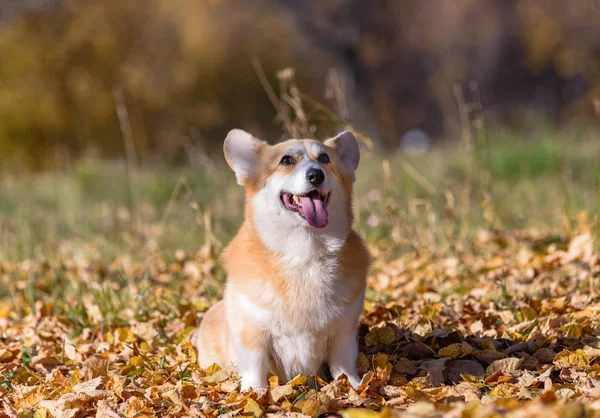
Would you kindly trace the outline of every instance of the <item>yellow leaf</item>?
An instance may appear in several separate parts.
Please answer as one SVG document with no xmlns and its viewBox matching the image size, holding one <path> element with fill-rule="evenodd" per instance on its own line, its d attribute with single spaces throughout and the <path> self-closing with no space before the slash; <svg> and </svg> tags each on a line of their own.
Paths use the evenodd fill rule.
<svg viewBox="0 0 600 418">
<path fill-rule="evenodd" d="M 71 383 L 72 384 L 79 384 L 81 381 L 81 374 L 80 369 L 76 368 L 73 372 L 69 378 L 69 380 Z"/>
<path fill-rule="evenodd" d="M 483 350 L 491 350 L 496 351 L 496 348 L 492 340 L 485 339 L 481 339 L 480 342 L 482 346 Z"/>
<path fill-rule="evenodd" d="M 229 374 L 223 370 L 219 370 L 217 371 L 206 378 L 204 380 L 205 382 L 214 383 L 222 382 L 230 378 Z"/>
<path fill-rule="evenodd" d="M 12 352 L 6 349 L 2 348 L 0 348 L 0 362 L 7 362 L 13 359 L 15 356 Z"/>
<path fill-rule="evenodd" d="M 280 408 L 285 411 L 291 412 L 293 406 L 288 400 L 284 400 L 280 405 Z"/>
<path fill-rule="evenodd" d="M 357 368 L 361 375 L 365 373 L 369 370 L 370 364 L 368 359 L 364 353 L 359 353 L 359 355 L 357 359 Z"/>
<path fill-rule="evenodd" d="M 244 413 L 250 413 L 254 415 L 252 416 L 259 417 L 263 414 L 263 412 L 259 405 L 256 401 L 251 398 L 248 398 L 247 401 L 246 405 L 244 409 Z"/>
<path fill-rule="evenodd" d="M 184 407 L 184 402 L 182 398 L 180 393 L 175 389 L 173 389 L 166 392 L 162 393 L 162 399 L 167 400 L 180 407 Z"/>
<path fill-rule="evenodd" d="M 5 319 L 7 319 L 9 316 L 12 310 L 9 304 L 2 304 L 4 305 L 0 305 L 0 318 Z"/>
<path fill-rule="evenodd" d="M 576 351 L 572 352 L 564 350 L 559 353 L 554 357 L 553 364 L 558 367 L 577 367 L 579 368 L 590 365 L 590 361 L 588 355 L 582 349 L 577 349 Z"/>
<path fill-rule="evenodd" d="M 421 310 L 421 315 L 423 319 L 432 320 L 438 317 L 440 313 L 440 308 L 439 304 L 429 304 L 424 306 Z"/>
<path fill-rule="evenodd" d="M 48 410 L 44 408 L 37 410 L 34 415 L 34 418 L 47 418 L 47 414 Z"/>
<path fill-rule="evenodd" d="M 383 344 L 386 345 L 390 344 L 394 341 L 396 337 L 395 332 L 392 328 L 388 327 L 378 328 L 374 329 L 367 334 L 365 338 L 365 342 L 367 346 L 371 346 L 379 344 Z"/>
<path fill-rule="evenodd" d="M 502 383 L 494 387 L 490 392 L 490 396 L 498 398 L 510 398 L 514 396 L 518 393 L 520 388 L 516 385 L 511 384 L 507 383 Z"/>
<path fill-rule="evenodd" d="M 144 361 L 141 356 L 135 356 L 131 358 L 129 362 L 130 364 L 137 367 L 141 366 L 144 362 Z"/>
<path fill-rule="evenodd" d="M 189 342 L 183 343 L 181 348 L 183 351 L 187 351 L 187 352 L 190 357 L 190 361 L 193 363 L 197 363 L 197 351 L 195 347 Z"/>
<path fill-rule="evenodd" d="M 206 370 L 207 375 L 210 376 L 218 371 L 222 370 L 221 369 L 221 368 L 218 364 L 214 363 L 213 364 L 209 366 Z"/>
<path fill-rule="evenodd" d="M 475 384 L 479 383 L 481 379 L 478 377 L 471 374 L 465 373 L 461 373 L 460 376 L 462 377 L 463 381 L 471 383 L 475 383 Z"/>
<path fill-rule="evenodd" d="M 287 385 L 289 385 L 293 387 L 306 384 L 306 376 L 301 374 L 299 374 L 287 383 Z"/>
<path fill-rule="evenodd" d="M 291 395 L 294 393 L 292 386 L 288 385 L 282 385 L 284 386 L 279 386 L 274 388 L 270 390 L 270 396 L 273 403 L 277 403 L 280 399 Z"/>
<path fill-rule="evenodd" d="M 270 388 L 274 388 L 278 386 L 279 386 L 279 380 L 278 376 L 273 375 L 268 378 L 269 386 Z"/>
<path fill-rule="evenodd" d="M 463 341 L 464 342 L 452 344 L 443 348 L 439 350 L 438 354 L 442 357 L 446 357 L 457 358 L 466 356 L 471 354 L 475 350 L 469 344 Z"/>
<path fill-rule="evenodd" d="M 385 381 L 389 380 L 390 377 L 393 369 L 393 367 L 391 363 L 387 363 L 384 367 L 376 367 L 376 376 L 378 380 Z"/>
<path fill-rule="evenodd" d="M 326 409 L 324 405 L 318 400 L 314 399 L 306 399 L 299 402 L 294 406 L 301 408 L 302 414 L 310 416 L 314 416 L 325 411 Z"/>
<path fill-rule="evenodd" d="M 122 328 L 118 328 L 116 331 L 116 339 L 119 341 L 127 343 L 131 343 L 136 341 L 136 339 L 133 333 L 129 330 Z"/>
<path fill-rule="evenodd" d="M 376 367 L 385 368 L 386 366 L 389 362 L 389 356 L 385 354 L 381 353 L 377 354 L 373 359 L 373 363 L 375 368 Z"/>
<path fill-rule="evenodd" d="M 532 320 L 537 318 L 539 313 L 533 308 L 529 306 L 528 306 L 521 308 L 521 313 L 523 317 L 527 320 Z"/>
</svg>

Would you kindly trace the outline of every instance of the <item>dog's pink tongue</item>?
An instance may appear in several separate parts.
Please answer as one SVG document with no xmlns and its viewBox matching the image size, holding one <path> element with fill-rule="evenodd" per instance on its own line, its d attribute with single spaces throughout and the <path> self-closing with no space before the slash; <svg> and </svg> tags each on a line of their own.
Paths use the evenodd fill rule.
<svg viewBox="0 0 600 418">
<path fill-rule="evenodd" d="M 305 196 L 298 196 L 302 204 L 301 212 L 305 219 L 312 227 L 319 228 L 324 228 L 328 223 L 328 213 L 325 204 L 321 199 L 319 193 L 315 191 Z"/>
</svg>

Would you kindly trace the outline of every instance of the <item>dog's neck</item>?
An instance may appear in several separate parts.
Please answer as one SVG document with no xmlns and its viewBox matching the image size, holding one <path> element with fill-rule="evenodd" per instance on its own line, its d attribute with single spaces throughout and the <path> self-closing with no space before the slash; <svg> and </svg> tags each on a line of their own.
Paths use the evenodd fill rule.
<svg viewBox="0 0 600 418">
<path fill-rule="evenodd" d="M 287 264 L 299 266 L 318 259 L 336 257 L 344 245 L 350 229 L 349 227 L 344 230 L 325 231 L 327 228 L 320 230 L 298 225 L 291 226 L 279 225 L 275 222 L 271 222 L 267 221 L 263 222 L 255 220 L 253 226 L 261 240 L 269 250 L 284 260 Z"/>
<path fill-rule="evenodd" d="M 297 223 L 292 224 L 276 217 L 255 217 L 251 219 L 247 219 L 248 227 L 254 230 L 266 248 L 282 259 L 287 264 L 299 266 L 322 258 L 336 257 L 344 245 L 351 229 L 345 213 L 341 212 L 338 219 L 331 220 L 328 226 L 322 229 L 317 229 Z"/>
</svg>

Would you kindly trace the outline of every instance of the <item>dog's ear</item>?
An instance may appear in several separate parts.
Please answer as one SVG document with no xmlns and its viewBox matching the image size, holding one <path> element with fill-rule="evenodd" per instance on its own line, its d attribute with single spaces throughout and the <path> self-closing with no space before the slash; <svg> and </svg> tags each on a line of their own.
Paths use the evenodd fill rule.
<svg viewBox="0 0 600 418">
<path fill-rule="evenodd" d="M 262 146 L 267 144 L 255 138 L 249 133 L 238 129 L 234 129 L 229 132 L 224 142 L 224 155 L 229 165 L 235 173 L 238 184 L 244 186 L 245 180 L 257 174 L 259 167 L 259 151 Z"/>
<path fill-rule="evenodd" d="M 354 174 L 354 172 L 358 166 L 360 158 L 360 149 L 357 141 L 353 133 L 349 131 L 343 131 L 335 137 L 325 141 L 325 145 L 334 149 L 339 158 L 348 172 Z"/>
</svg>

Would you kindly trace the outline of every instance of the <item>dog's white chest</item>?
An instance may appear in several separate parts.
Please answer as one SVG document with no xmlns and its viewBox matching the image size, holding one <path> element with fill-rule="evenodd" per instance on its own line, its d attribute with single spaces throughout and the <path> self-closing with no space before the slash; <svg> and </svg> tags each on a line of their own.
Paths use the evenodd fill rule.
<svg viewBox="0 0 600 418">
<path fill-rule="evenodd" d="M 352 293 L 339 278 L 339 270 L 336 259 L 321 258 L 313 260 L 298 268 L 290 269 L 285 272 L 287 278 L 284 289 L 276 289 L 265 287 L 261 293 L 261 301 L 252 301 L 241 295 L 238 305 L 246 311 L 248 319 L 267 331 L 270 336 L 272 366 L 289 380 L 299 373 L 317 374 L 326 356 L 328 340 L 335 328 L 335 324 L 343 317 Z"/>
<path fill-rule="evenodd" d="M 288 380 L 300 373 L 317 375 L 327 355 L 328 343 L 351 307 L 349 303 L 352 292 L 340 278 L 337 263 L 320 260 L 319 262 L 309 263 L 298 276 L 293 276 L 285 298 L 279 301 L 280 305 L 273 316 L 269 331 L 272 337 L 272 352 L 275 363 L 274 368 L 279 370 Z"/>
<path fill-rule="evenodd" d="M 294 330 L 303 330 L 316 333 L 329 327 L 331 323 L 342 315 L 350 297 L 351 293 L 339 276 L 339 267 L 335 258 L 323 258 L 312 260 L 298 268 L 289 269 L 286 273 L 288 277 L 284 297 L 274 302 L 280 306 L 276 310 L 279 316 L 278 321 L 281 326 Z"/>
</svg>

